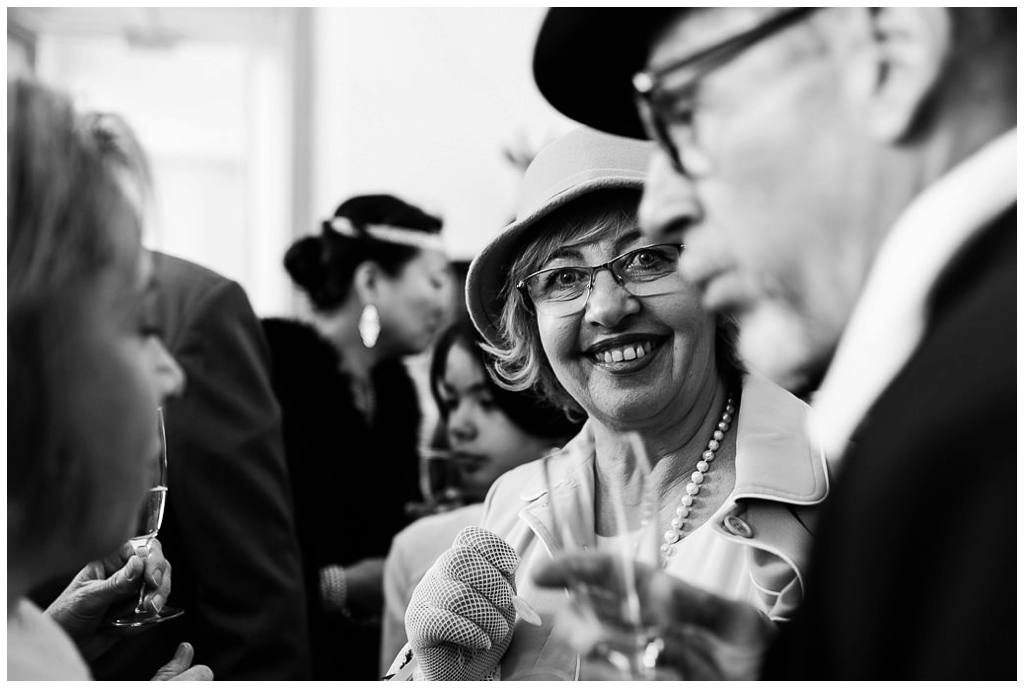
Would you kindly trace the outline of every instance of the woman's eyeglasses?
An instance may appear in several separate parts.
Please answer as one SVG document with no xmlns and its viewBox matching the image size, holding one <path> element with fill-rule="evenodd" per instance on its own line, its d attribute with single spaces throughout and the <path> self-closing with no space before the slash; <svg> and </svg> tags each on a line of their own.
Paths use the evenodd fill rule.
<svg viewBox="0 0 1024 688">
<path fill-rule="evenodd" d="M 538 313 L 554 316 L 566 316 L 579 312 L 584 308 L 599 271 L 607 269 L 618 284 L 630 294 L 639 297 L 665 293 L 664 285 L 655 285 L 657 281 L 676 274 L 677 263 L 684 246 L 677 244 L 656 244 L 629 251 L 605 263 L 595 266 L 562 266 L 543 269 L 529 275 L 517 284 L 517 289 L 529 298 Z"/>
</svg>

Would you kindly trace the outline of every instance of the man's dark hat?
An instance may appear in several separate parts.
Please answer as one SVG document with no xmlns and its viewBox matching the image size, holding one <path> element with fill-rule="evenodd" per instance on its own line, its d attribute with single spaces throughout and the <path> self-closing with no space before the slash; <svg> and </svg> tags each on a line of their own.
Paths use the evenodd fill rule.
<svg viewBox="0 0 1024 688">
<path fill-rule="evenodd" d="M 552 8 L 547 14 L 540 31 L 535 49 L 533 67 L 535 80 L 542 94 L 561 113 L 585 125 L 616 135 L 646 139 L 633 99 L 632 80 L 634 74 L 644 68 L 654 36 L 679 12 L 681 8 L 645 9 Z"/>
</svg>

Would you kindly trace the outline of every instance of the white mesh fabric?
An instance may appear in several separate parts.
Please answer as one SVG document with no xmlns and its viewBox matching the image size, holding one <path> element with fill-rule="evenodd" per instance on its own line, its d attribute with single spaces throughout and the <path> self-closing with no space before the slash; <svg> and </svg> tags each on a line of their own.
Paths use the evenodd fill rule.
<svg viewBox="0 0 1024 688">
<path fill-rule="evenodd" d="M 451 548 L 439 557 L 414 590 L 405 618 L 407 637 L 419 664 L 416 676 L 428 680 L 484 680 L 492 674 L 511 641 L 516 615 L 512 601 L 516 591 L 514 574 L 519 564 L 519 556 L 503 539 L 482 528 L 471 526 L 462 530 L 456 537 Z"/>
</svg>

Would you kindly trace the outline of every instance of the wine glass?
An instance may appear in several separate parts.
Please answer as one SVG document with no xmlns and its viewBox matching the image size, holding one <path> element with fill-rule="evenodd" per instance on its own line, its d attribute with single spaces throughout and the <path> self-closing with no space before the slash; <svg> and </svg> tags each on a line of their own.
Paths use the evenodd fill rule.
<svg viewBox="0 0 1024 688">
<path fill-rule="evenodd" d="M 157 536 L 162 523 L 165 507 L 168 488 L 167 483 L 167 465 L 166 438 L 162 408 L 157 408 L 157 429 L 160 446 L 160 450 L 153 464 L 151 487 L 148 492 L 136 526 L 135 534 L 128 541 L 137 553 L 143 547 L 148 547 Z M 144 608 L 146 585 L 143 579 L 136 607 L 130 615 L 116 619 L 111 624 L 116 627 L 128 628 L 160 623 L 180 616 L 185 611 L 179 608 L 165 607 L 160 612 Z"/>
<path fill-rule="evenodd" d="M 547 490 L 554 551 L 562 553 L 587 551 L 593 548 L 611 554 L 615 562 L 615 574 L 598 586 L 569 579 L 568 592 L 578 611 L 592 623 L 605 627 L 616 641 L 601 644 L 599 655 L 618 673 L 619 680 L 650 680 L 665 678 L 664 672 L 656 671 L 656 661 L 662 645 L 658 629 L 646 624 L 642 617 L 634 567 L 636 561 L 657 566 L 660 544 L 658 521 L 659 502 L 651 477 L 651 467 L 644 444 L 637 433 L 627 433 L 627 451 L 620 459 L 623 463 L 615 474 L 619 479 L 605 479 L 600 487 L 590 491 L 566 478 L 566 465 L 556 467 L 556 461 L 570 462 L 577 466 L 589 466 L 579 457 L 565 456 L 569 449 L 541 459 Z M 580 526 L 585 524 L 594 526 L 590 532 Z"/>
<path fill-rule="evenodd" d="M 461 476 L 452 451 L 431 447 L 421 447 L 419 451 L 421 459 L 421 485 L 426 502 L 427 510 L 431 513 L 446 511 L 462 505 Z"/>
</svg>

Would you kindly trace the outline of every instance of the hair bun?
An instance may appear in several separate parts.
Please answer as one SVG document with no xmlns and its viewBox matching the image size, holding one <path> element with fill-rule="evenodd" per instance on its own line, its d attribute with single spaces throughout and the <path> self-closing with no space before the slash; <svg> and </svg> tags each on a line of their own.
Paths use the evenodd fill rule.
<svg viewBox="0 0 1024 688">
<path fill-rule="evenodd" d="M 325 254 L 327 249 L 325 239 L 319 236 L 309 236 L 296 241 L 287 251 L 284 258 L 284 266 L 294 283 L 307 294 L 315 306 L 319 308 L 329 305 L 330 299 L 328 284 L 328 268 Z"/>
</svg>

